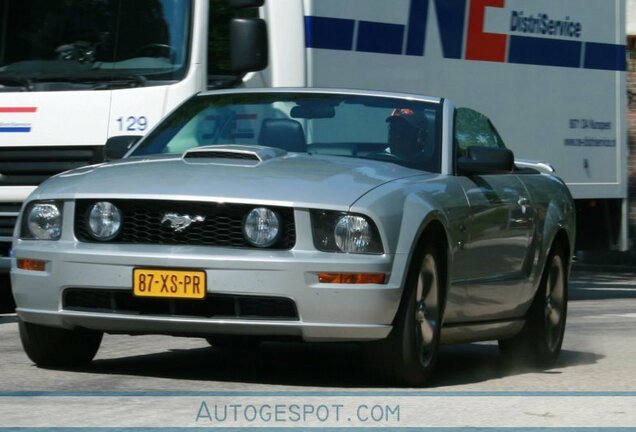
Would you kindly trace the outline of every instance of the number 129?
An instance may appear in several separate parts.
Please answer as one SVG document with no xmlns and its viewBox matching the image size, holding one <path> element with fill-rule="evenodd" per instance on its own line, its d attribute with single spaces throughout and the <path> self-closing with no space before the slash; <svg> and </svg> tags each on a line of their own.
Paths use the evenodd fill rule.
<svg viewBox="0 0 636 432">
<path fill-rule="evenodd" d="M 129 116 L 127 117 L 120 117 L 116 119 L 118 126 L 119 132 L 124 130 L 129 131 L 143 131 L 147 129 L 148 125 L 148 119 L 144 116 L 134 117 L 136 116 Z"/>
</svg>

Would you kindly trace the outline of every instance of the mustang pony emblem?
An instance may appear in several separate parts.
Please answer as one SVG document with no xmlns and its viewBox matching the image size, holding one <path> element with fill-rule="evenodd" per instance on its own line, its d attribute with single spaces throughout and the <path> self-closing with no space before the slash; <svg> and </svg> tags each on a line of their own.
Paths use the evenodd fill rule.
<svg viewBox="0 0 636 432">
<path fill-rule="evenodd" d="M 169 221 L 170 227 L 176 232 L 180 232 L 184 230 L 189 227 L 192 223 L 197 222 L 201 222 L 205 221 L 206 217 L 204 216 L 196 216 L 192 217 L 188 215 L 182 215 L 175 213 L 165 213 L 161 221 L 162 225 Z"/>
</svg>

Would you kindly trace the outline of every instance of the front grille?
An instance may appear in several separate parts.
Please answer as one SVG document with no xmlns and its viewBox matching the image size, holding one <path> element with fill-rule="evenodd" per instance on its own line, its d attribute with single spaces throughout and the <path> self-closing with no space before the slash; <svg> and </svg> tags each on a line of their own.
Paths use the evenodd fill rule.
<svg viewBox="0 0 636 432">
<path fill-rule="evenodd" d="M 103 162 L 103 146 L 59 146 L 49 147 L 8 147 L 0 148 L 0 185 L 11 186 L 33 186 L 38 185 L 51 176 L 68 170 L 92 164 Z"/>
<path fill-rule="evenodd" d="M 0 203 L 0 241 L 9 241 L 13 234 L 14 227 L 21 207 L 21 203 Z"/>
<path fill-rule="evenodd" d="M 250 205 L 148 200 L 108 200 L 122 211 L 123 219 L 121 232 L 108 243 L 171 245 L 196 245 L 253 248 L 243 237 L 242 227 L 244 217 L 256 206 Z M 295 226 L 292 208 L 278 207 L 269 207 L 282 217 L 282 230 L 280 239 L 268 249 L 289 250 L 295 245 Z M 75 223 L 75 235 L 81 242 L 98 242 L 91 236 L 88 225 L 88 214 L 91 207 L 98 200 L 78 200 L 76 204 Z M 204 221 L 194 222 L 183 231 L 176 231 L 167 223 L 162 223 L 165 213 L 175 213 L 192 217 L 199 216 L 205 217 Z"/>
<path fill-rule="evenodd" d="M 251 296 L 239 296 L 220 294 L 207 294 L 206 298 L 201 300 L 136 297 L 128 291 L 74 288 L 64 290 L 63 297 L 63 309 L 68 310 L 90 312 L 128 314 L 155 316 L 190 317 L 228 319 L 251 319 L 258 320 L 265 319 L 298 321 L 298 315 L 295 303 L 291 299 L 275 297 Z"/>
</svg>

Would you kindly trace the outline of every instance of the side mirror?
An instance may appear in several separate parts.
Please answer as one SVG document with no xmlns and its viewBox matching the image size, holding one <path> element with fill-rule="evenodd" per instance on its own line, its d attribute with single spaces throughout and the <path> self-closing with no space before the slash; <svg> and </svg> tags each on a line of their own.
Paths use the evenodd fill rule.
<svg viewBox="0 0 636 432">
<path fill-rule="evenodd" d="M 106 143 L 104 152 L 106 161 L 121 159 L 143 136 L 116 136 L 108 139 Z"/>
<path fill-rule="evenodd" d="M 513 171 L 514 167 L 514 155 L 511 150 L 504 148 L 485 147 L 477 146 L 472 146 L 467 149 L 467 154 L 458 158 L 457 163 L 457 169 L 460 174 L 470 175 L 473 174 L 492 174 L 509 173 Z"/>
<path fill-rule="evenodd" d="M 268 48 L 267 27 L 264 20 L 256 18 L 233 18 L 230 24 L 231 56 L 231 68 L 234 73 L 243 73 L 262 70 L 266 68 L 268 63 Z"/>
</svg>

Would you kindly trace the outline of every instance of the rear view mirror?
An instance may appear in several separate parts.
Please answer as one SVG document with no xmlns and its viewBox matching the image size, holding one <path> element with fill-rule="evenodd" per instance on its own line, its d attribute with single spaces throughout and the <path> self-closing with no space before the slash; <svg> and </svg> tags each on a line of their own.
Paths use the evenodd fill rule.
<svg viewBox="0 0 636 432">
<path fill-rule="evenodd" d="M 268 63 L 268 49 L 267 28 L 264 20 L 256 18 L 233 18 L 230 24 L 231 52 L 231 68 L 234 73 L 243 73 L 262 70 L 266 68 Z"/>
<path fill-rule="evenodd" d="M 301 106 L 296 106 L 291 109 L 290 114 L 291 118 L 306 119 L 320 119 L 331 118 L 335 117 L 335 107 L 328 105 L 299 105 Z"/>
<path fill-rule="evenodd" d="M 514 167 L 514 156 L 511 150 L 504 148 L 490 147 L 472 146 L 467 149 L 466 155 L 458 158 L 457 163 L 457 169 L 460 174 L 468 175 L 475 174 L 488 174 L 509 173 L 513 171 Z"/>
</svg>

